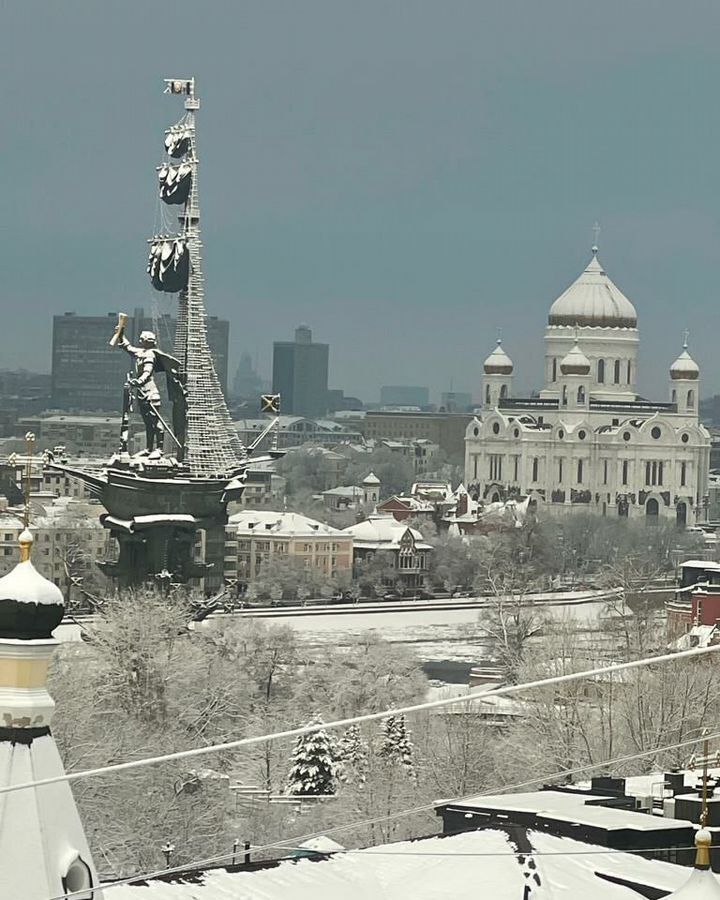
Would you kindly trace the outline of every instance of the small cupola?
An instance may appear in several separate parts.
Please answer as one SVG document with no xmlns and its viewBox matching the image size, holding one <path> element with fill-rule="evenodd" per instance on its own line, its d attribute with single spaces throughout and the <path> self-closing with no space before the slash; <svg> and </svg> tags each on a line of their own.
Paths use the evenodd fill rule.
<svg viewBox="0 0 720 900">
<path fill-rule="evenodd" d="M 502 346 L 502 340 L 498 338 L 496 347 L 486 359 L 483 365 L 485 374 L 508 375 L 513 373 L 513 362 L 505 351 Z"/>
<path fill-rule="evenodd" d="M 572 348 L 563 358 L 560 363 L 560 370 L 563 375 L 586 375 L 590 374 L 591 364 L 589 360 L 576 342 Z"/>
<path fill-rule="evenodd" d="M 698 365 L 689 354 L 687 340 L 683 343 L 683 349 L 680 355 L 672 364 L 670 368 L 670 377 L 672 381 L 685 380 L 698 380 L 700 373 L 700 369 Z"/>
<path fill-rule="evenodd" d="M 10 572 L 0 579 L 0 637 L 21 640 L 50 639 L 53 630 L 61 623 L 64 612 L 64 600 L 61 590 L 37 571 L 30 558 L 33 540 L 30 530 L 26 527 L 19 536 L 20 561 Z"/>
</svg>

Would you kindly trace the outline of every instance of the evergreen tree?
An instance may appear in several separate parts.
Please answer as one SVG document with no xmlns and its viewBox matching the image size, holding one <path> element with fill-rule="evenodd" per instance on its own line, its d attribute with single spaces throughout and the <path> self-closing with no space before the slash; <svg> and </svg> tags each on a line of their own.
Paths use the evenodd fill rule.
<svg viewBox="0 0 720 900">
<path fill-rule="evenodd" d="M 344 783 L 355 782 L 361 785 L 365 783 L 368 763 L 368 749 L 366 741 L 362 737 L 361 731 L 357 723 L 349 726 L 338 743 L 337 760 L 338 761 L 337 772 L 338 779 Z"/>
<path fill-rule="evenodd" d="M 315 732 L 298 736 L 292 756 L 292 765 L 288 776 L 287 793 L 295 795 L 327 795 L 334 794 L 337 762 L 337 744 L 323 728 Z M 310 724 L 322 724 L 322 719 L 317 715 Z"/>
<path fill-rule="evenodd" d="M 390 716 L 381 723 L 381 741 L 378 753 L 379 757 L 390 763 L 395 762 L 402 765 L 409 777 L 415 781 L 416 777 L 413 755 L 413 747 L 410 737 L 410 733 L 406 726 L 404 714 L 397 716 Z"/>
</svg>

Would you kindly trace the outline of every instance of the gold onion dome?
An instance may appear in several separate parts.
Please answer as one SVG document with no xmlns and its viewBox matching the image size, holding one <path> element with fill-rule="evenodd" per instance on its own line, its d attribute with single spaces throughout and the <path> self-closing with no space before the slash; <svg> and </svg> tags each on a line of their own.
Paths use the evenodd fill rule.
<svg viewBox="0 0 720 900">
<path fill-rule="evenodd" d="M 50 638 L 52 632 L 61 622 L 64 612 L 64 601 L 62 593 L 57 586 L 42 576 L 35 568 L 30 558 L 33 538 L 29 529 L 25 528 L 19 538 L 21 560 L 10 572 L 0 579 L 0 638 L 6 638 L 24 640 Z"/>
<path fill-rule="evenodd" d="M 592 259 L 584 271 L 551 306 L 548 319 L 549 326 L 579 326 L 621 328 L 635 328 L 637 324 L 637 313 L 632 303 L 617 287 L 607 275 L 597 257 L 597 248 L 593 247 Z"/>
<path fill-rule="evenodd" d="M 684 343 L 683 350 L 677 359 L 673 363 L 670 368 L 670 374 L 671 380 L 696 380 L 699 378 L 700 368 L 690 355 L 687 348 L 687 343 Z"/>
<path fill-rule="evenodd" d="M 513 362 L 502 347 L 502 341 L 498 338 L 496 347 L 486 359 L 483 365 L 485 374 L 499 374 L 508 375 L 513 373 Z"/>
<path fill-rule="evenodd" d="M 712 835 L 710 831 L 702 827 L 695 834 L 696 857 L 695 866 L 690 878 L 676 891 L 666 896 L 668 900 L 720 900 L 720 884 L 710 868 L 710 848 L 712 844 Z"/>
<path fill-rule="evenodd" d="M 570 351 L 563 358 L 560 363 L 560 368 L 563 375 L 586 375 L 590 373 L 591 365 L 589 360 L 576 342 Z"/>
</svg>

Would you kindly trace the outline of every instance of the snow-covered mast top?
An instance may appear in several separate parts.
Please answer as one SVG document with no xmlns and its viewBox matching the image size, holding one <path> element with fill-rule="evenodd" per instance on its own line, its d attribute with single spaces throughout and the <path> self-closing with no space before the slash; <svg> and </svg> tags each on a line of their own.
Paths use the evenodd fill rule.
<svg viewBox="0 0 720 900">
<path fill-rule="evenodd" d="M 160 199 L 168 206 L 182 206 L 178 234 L 158 234 L 151 240 L 148 270 L 153 288 L 163 292 L 180 294 L 174 354 L 180 361 L 184 370 L 187 395 L 187 419 L 184 446 L 184 461 L 192 475 L 200 477 L 226 477 L 242 467 L 247 455 L 233 426 L 208 345 L 202 266 L 198 185 L 198 163 L 195 115 L 200 106 L 194 78 L 165 79 L 165 93 L 184 96 L 185 115 L 166 131 L 165 144 L 167 159 L 158 169 Z"/>
</svg>

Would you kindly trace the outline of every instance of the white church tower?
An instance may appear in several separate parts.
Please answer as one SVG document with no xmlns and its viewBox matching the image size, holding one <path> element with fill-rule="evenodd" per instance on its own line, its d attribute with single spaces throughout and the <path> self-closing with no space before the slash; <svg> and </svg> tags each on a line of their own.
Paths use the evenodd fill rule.
<svg viewBox="0 0 720 900">
<path fill-rule="evenodd" d="M 676 404 L 678 413 L 688 415 L 696 419 L 698 414 L 700 369 L 697 363 L 693 360 L 688 351 L 688 345 L 686 336 L 681 354 L 670 367 L 670 402 Z"/>
<path fill-rule="evenodd" d="M 64 605 L 61 591 L 37 572 L 31 560 L 32 535 L 26 527 L 20 536 L 20 563 L 0 581 L 0 789 L 63 775 L 64 767 L 50 729 L 54 705 L 45 685 L 49 661 L 58 643 L 51 634 L 63 619 Z M 8 900 L 43 900 L 72 893 L 75 900 L 101 900 L 97 876 L 70 786 L 66 781 L 42 786 L 25 788 L 0 794 L 0 894 Z"/>
<path fill-rule="evenodd" d="M 502 341 L 498 338 L 496 347 L 484 362 L 483 369 L 484 373 L 482 384 L 482 407 L 487 410 L 497 408 L 502 400 L 512 396 L 513 362 L 502 347 Z"/>
</svg>

